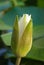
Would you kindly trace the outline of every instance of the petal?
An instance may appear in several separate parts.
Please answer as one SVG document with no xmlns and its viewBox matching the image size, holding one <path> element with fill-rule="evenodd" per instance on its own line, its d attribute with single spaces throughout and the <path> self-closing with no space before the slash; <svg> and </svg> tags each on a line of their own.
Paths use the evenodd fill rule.
<svg viewBox="0 0 44 65">
<path fill-rule="evenodd" d="M 24 14 L 23 17 L 21 17 L 18 23 L 19 27 L 19 39 L 21 37 L 26 27 L 27 26 L 31 19 L 31 15 L 29 16 L 28 14 Z"/>
<path fill-rule="evenodd" d="M 19 35 L 18 23 L 18 16 L 16 16 L 16 18 L 13 29 L 12 37 L 11 41 L 12 39 L 11 44 L 11 46 L 14 53 L 16 53 L 18 41 Z"/>
</svg>

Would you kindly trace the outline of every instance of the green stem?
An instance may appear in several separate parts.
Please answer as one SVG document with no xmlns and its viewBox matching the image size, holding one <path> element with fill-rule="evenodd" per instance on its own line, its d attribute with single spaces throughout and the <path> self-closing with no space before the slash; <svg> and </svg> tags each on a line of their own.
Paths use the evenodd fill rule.
<svg viewBox="0 0 44 65">
<path fill-rule="evenodd" d="M 20 65 L 21 57 L 17 57 L 16 61 L 16 65 Z"/>
<path fill-rule="evenodd" d="M 17 6 L 17 0 L 10 0 L 10 2 L 11 2 L 13 7 L 16 6 Z"/>
</svg>

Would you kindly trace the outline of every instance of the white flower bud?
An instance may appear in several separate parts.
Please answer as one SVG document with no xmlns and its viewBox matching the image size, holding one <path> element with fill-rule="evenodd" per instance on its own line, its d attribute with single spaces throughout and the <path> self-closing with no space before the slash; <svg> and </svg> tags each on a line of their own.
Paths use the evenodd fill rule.
<svg viewBox="0 0 44 65">
<path fill-rule="evenodd" d="M 15 21 L 13 29 L 12 40 L 11 44 L 14 54 L 16 54 L 18 56 L 23 57 L 27 55 L 27 54 L 30 50 L 32 46 L 32 22 L 31 15 L 29 16 L 28 14 L 24 14 L 18 21 L 18 17 L 16 17 L 16 21 Z"/>
</svg>

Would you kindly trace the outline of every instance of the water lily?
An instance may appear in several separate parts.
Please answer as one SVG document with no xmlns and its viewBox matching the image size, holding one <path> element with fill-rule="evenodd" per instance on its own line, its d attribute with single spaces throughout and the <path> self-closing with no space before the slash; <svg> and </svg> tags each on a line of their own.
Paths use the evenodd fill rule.
<svg viewBox="0 0 44 65">
<path fill-rule="evenodd" d="M 30 50 L 32 46 L 32 22 L 31 15 L 25 14 L 24 13 L 22 17 L 18 19 L 18 16 L 16 16 L 16 20 L 15 20 L 13 29 L 12 38 L 12 42 L 11 43 L 12 49 L 15 55 L 18 56 L 23 57 L 27 55 L 27 54 Z"/>
</svg>

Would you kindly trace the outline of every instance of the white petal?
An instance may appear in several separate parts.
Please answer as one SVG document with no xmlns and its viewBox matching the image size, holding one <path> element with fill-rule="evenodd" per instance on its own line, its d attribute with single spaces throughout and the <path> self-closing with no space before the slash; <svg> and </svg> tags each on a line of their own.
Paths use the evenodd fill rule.
<svg viewBox="0 0 44 65">
<path fill-rule="evenodd" d="M 25 14 L 20 18 L 20 19 L 18 23 L 19 27 L 19 37 L 21 37 L 27 25 L 30 21 L 31 19 L 31 15 Z"/>
<path fill-rule="evenodd" d="M 31 19 L 31 14 L 30 17 L 27 13 L 26 15 L 26 21 L 27 25 L 28 23 Z"/>
</svg>

